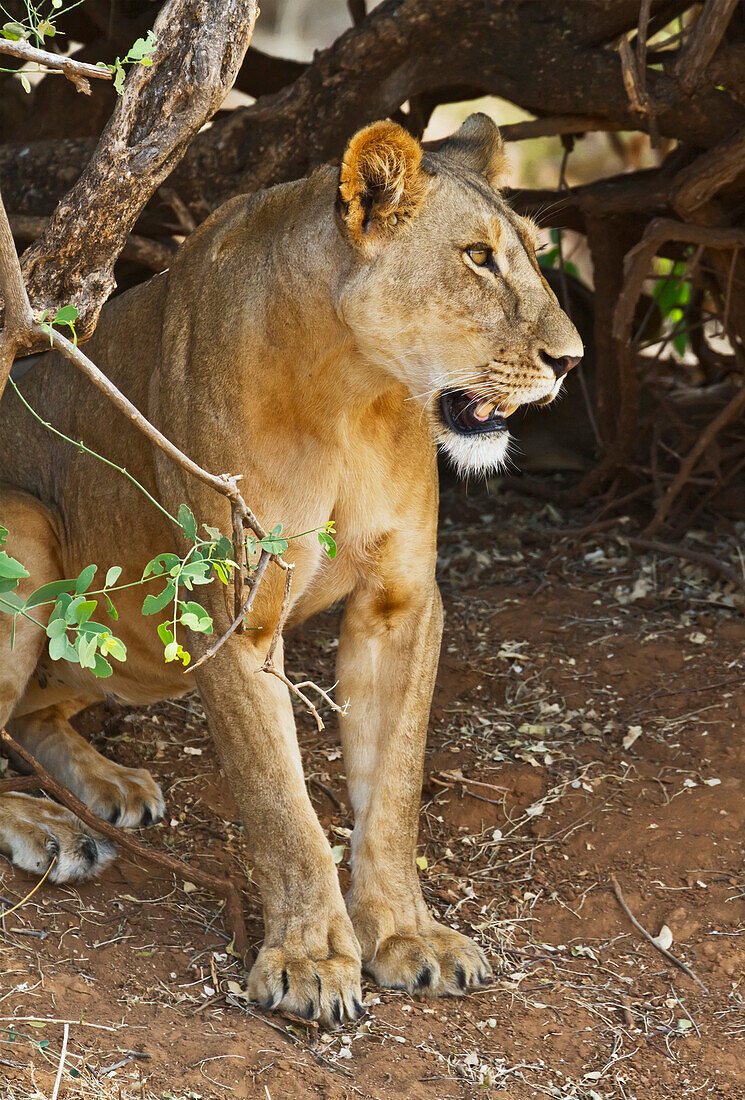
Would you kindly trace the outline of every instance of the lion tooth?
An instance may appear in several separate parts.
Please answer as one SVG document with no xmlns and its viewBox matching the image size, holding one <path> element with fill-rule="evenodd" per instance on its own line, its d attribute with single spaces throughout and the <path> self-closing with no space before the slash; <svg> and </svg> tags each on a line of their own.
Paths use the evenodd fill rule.
<svg viewBox="0 0 745 1100">
<path fill-rule="evenodd" d="M 476 418 L 482 421 L 488 419 L 495 407 L 495 402 L 491 401 L 487 399 L 483 399 L 473 407 L 473 413 Z"/>
<path fill-rule="evenodd" d="M 506 418 L 512 415 L 519 408 L 519 404 L 513 404 L 509 405 L 504 405 L 497 410 L 502 417 Z"/>
</svg>

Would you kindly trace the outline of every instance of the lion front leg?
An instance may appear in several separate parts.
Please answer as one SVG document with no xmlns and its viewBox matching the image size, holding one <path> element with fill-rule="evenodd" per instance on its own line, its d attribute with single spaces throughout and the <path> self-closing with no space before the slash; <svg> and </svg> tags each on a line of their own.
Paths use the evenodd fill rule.
<svg viewBox="0 0 745 1100">
<path fill-rule="evenodd" d="M 422 591 L 403 594 L 371 587 L 353 595 L 347 604 L 339 652 L 339 698 L 349 699 L 349 713 L 342 721 L 342 736 L 348 784 L 355 815 L 352 839 L 352 883 L 346 902 L 361 946 L 364 969 L 381 985 L 434 995 L 463 993 L 489 980 L 492 971 L 481 949 L 472 940 L 436 921 L 429 913 L 420 890 L 415 861 L 426 732 L 442 634 L 442 604 L 433 576 Z"/>
<path fill-rule="evenodd" d="M 325 1027 L 337 1026 L 346 1018 L 354 1020 L 362 1013 L 359 946 L 340 889 L 330 848 L 307 793 L 289 693 L 281 680 L 259 670 L 267 648 L 255 634 L 233 637 L 197 673 L 199 688 L 222 763 L 243 818 L 254 875 L 262 894 L 266 937 L 249 975 L 249 994 L 266 1008 L 283 1008 L 308 1019 L 319 1019 Z M 281 649 L 274 660 L 282 661 Z"/>
</svg>

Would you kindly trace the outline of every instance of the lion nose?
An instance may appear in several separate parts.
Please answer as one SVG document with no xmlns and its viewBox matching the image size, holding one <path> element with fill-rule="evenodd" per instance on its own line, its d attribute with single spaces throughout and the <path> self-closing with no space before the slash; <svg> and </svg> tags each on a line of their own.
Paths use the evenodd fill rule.
<svg viewBox="0 0 745 1100">
<path fill-rule="evenodd" d="M 544 351 L 540 351 L 539 357 L 543 363 L 552 369 L 556 378 L 560 379 L 578 364 L 581 360 L 581 356 L 573 356 L 567 355 L 557 358 L 550 355 Z"/>
</svg>

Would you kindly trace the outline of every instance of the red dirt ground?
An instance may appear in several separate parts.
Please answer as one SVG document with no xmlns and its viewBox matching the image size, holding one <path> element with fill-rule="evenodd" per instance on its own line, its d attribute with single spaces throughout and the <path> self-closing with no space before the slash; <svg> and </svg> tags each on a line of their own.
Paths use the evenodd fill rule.
<svg viewBox="0 0 745 1100">
<path fill-rule="evenodd" d="M 560 531 L 578 523 L 552 506 L 508 492 L 470 498 L 450 491 L 443 507 L 441 578 L 446 607 L 445 638 L 431 725 L 421 825 L 422 882 L 429 901 L 448 923 L 481 937 L 498 974 L 491 988 L 464 999 L 429 1002 L 364 986 L 369 1009 L 361 1024 L 331 1035 L 264 1012 L 245 1001 L 245 974 L 231 954 L 215 899 L 184 883 L 120 859 L 99 881 L 76 888 L 45 886 L 6 921 L 0 946 L 0 1098 L 51 1097 L 66 1020 L 71 1022 L 59 1098 L 198 1098 L 455 1100 L 491 1094 L 511 1100 L 545 1096 L 573 1100 L 652 1100 L 672 1096 L 745 1098 L 745 693 L 743 686 L 745 623 L 738 597 L 704 568 L 672 558 L 630 557 L 624 543 L 606 533 L 560 543 Z M 250 937 L 260 942 L 259 908 L 235 808 L 221 776 L 197 699 L 145 709 L 97 708 L 80 721 L 98 747 L 122 763 L 148 765 L 165 789 L 169 816 L 145 839 L 244 884 Z M 311 794 L 333 845 L 346 845 L 351 824 L 337 739 L 298 715 Z M 332 683 L 337 616 L 331 612 L 310 624 L 288 645 L 290 673 Z M 674 967 L 631 926 L 612 891 L 614 874 L 634 915 L 656 937 L 665 924 L 672 935 L 671 951 L 690 966 L 709 992 Z M 745 530 L 722 521 L 717 532 L 688 532 L 689 543 L 736 563 Z M 0 904 L 15 904 L 34 881 L 1 863 Z"/>
</svg>

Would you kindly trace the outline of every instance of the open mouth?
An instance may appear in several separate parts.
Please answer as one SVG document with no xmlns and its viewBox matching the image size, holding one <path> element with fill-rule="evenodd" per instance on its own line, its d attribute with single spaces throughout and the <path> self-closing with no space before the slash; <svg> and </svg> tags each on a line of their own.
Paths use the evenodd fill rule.
<svg viewBox="0 0 745 1100">
<path fill-rule="evenodd" d="M 467 436 L 482 434 L 503 432 L 507 430 L 506 420 L 520 406 L 493 401 L 466 390 L 448 390 L 441 394 L 440 402 L 443 419 L 448 428 L 460 435 Z"/>
</svg>

